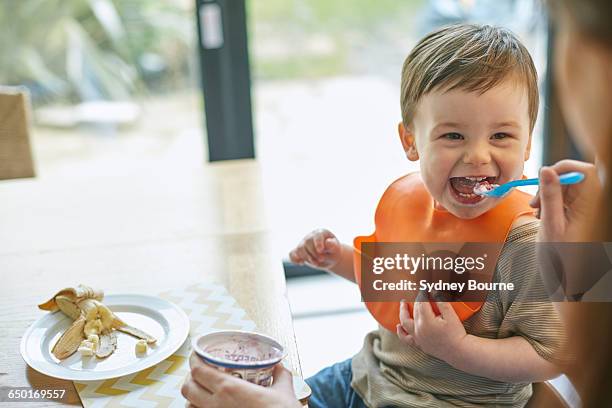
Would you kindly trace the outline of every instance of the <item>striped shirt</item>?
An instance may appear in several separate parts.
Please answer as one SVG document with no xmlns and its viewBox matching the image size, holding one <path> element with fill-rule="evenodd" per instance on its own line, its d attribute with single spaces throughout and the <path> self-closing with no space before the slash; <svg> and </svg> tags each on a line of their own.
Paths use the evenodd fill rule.
<svg viewBox="0 0 612 408">
<path fill-rule="evenodd" d="M 523 407 L 532 394 L 531 383 L 507 383 L 466 373 L 455 368 L 443 361 L 425 353 L 415 346 L 410 346 L 400 341 L 395 333 L 381 327 L 365 337 L 363 349 L 352 359 L 353 379 L 351 385 L 369 407 L 471 407 L 475 406 L 492 407 Z M 524 243 L 535 242 L 539 222 L 532 222 L 514 228 L 510 233 L 498 261 L 493 282 L 515 282 L 518 292 L 512 300 L 502 291 L 490 291 L 480 311 L 463 323 L 467 333 L 484 338 L 499 339 L 514 336 L 521 336 L 526 339 L 540 356 L 547 360 L 556 362 L 565 338 L 562 323 L 552 303 L 541 301 L 545 290 L 536 267 L 535 245 L 526 245 L 521 248 L 530 248 L 517 256 L 509 248 L 508 243 Z M 533 296 L 537 296 L 535 301 L 529 301 Z"/>
</svg>

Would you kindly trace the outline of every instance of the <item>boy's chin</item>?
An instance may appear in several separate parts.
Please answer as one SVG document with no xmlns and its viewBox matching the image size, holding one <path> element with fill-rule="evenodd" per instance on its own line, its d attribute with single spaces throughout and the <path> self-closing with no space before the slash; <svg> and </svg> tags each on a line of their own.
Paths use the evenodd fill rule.
<svg viewBox="0 0 612 408">
<path fill-rule="evenodd" d="M 486 199 L 476 204 L 471 205 L 467 205 L 460 203 L 456 201 L 451 198 L 450 200 L 443 200 L 447 202 L 441 202 L 445 209 L 455 216 L 462 219 L 473 219 L 478 217 L 490 210 L 493 206 L 490 200 Z"/>
</svg>

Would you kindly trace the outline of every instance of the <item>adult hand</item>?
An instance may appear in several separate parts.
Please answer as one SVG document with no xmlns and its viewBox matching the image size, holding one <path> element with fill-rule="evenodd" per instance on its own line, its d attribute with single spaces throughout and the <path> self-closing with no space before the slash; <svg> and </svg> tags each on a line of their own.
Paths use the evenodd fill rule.
<svg viewBox="0 0 612 408">
<path fill-rule="evenodd" d="M 562 160 L 549 167 L 542 167 L 540 171 L 540 189 L 530 204 L 533 208 L 538 208 L 541 224 L 538 236 L 538 242 L 577 242 L 582 240 L 592 218 L 601 193 L 601 186 L 595 166 L 589 163 L 572 160 Z M 571 185 L 560 185 L 558 175 L 573 171 L 579 171 L 585 175 L 585 179 L 580 183 Z"/>
<path fill-rule="evenodd" d="M 274 381 L 271 387 L 264 387 L 256 385 L 217 370 L 205 364 L 194 352 L 190 358 L 191 371 L 181 389 L 181 393 L 188 401 L 188 407 L 213 408 L 251 407 L 256 408 L 262 407 L 281 408 L 301 408 L 301 405 L 294 395 L 291 373 L 279 364 L 275 367 L 273 375 Z"/>
<path fill-rule="evenodd" d="M 599 249 L 591 244 L 585 247 L 563 245 L 563 243 L 585 241 L 589 231 L 595 221 L 594 215 L 601 196 L 601 184 L 594 164 L 572 160 L 563 160 L 549 167 L 543 167 L 540 171 L 540 189 L 530 204 L 533 208 L 538 208 L 541 222 L 537 240 L 543 243 L 547 242 L 552 244 L 538 246 L 537 250 L 540 272 L 544 284 L 552 299 L 557 299 L 558 297 L 580 299 L 601 277 L 604 272 L 599 270 L 603 264 L 586 270 L 579 265 L 589 258 L 597 259 L 596 255 L 591 257 L 585 251 L 595 251 Z M 585 179 L 580 183 L 571 185 L 560 185 L 558 175 L 577 170 L 585 175 Z"/>
<path fill-rule="evenodd" d="M 436 317 L 428 300 L 417 300 L 414 304 L 414 319 L 410 317 L 407 304 L 400 302 L 400 322 L 397 326 L 397 334 L 400 340 L 408 344 L 417 346 L 426 353 L 449 363 L 451 359 L 459 348 L 462 341 L 466 338 L 467 334 L 464 327 L 450 303 L 446 302 L 435 302 L 441 314 Z"/>
</svg>

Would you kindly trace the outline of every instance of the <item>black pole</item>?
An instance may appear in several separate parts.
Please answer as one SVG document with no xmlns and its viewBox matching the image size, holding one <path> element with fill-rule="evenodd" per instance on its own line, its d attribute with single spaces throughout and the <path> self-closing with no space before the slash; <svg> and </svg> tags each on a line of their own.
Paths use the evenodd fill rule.
<svg viewBox="0 0 612 408">
<path fill-rule="evenodd" d="M 208 142 L 209 161 L 251 158 L 255 158 L 250 89 L 250 72 L 248 55 L 245 0 L 196 0 L 196 9 L 198 36 L 198 45 Z"/>
</svg>

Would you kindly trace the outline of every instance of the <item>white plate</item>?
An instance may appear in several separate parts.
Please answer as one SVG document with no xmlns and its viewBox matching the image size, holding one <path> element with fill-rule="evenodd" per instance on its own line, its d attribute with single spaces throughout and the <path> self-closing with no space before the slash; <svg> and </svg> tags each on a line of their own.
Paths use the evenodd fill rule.
<svg viewBox="0 0 612 408">
<path fill-rule="evenodd" d="M 22 356 L 28 365 L 39 372 L 60 379 L 83 381 L 102 380 L 131 374 L 148 368 L 164 360 L 178 350 L 187 338 L 189 331 L 189 320 L 184 311 L 174 304 L 158 297 L 144 295 L 127 294 L 104 296 L 103 303 L 128 324 L 143 330 L 157 338 L 157 342 L 149 347 L 146 356 L 138 356 L 135 352 L 136 338 L 121 332 L 117 332 L 117 348 L 113 354 L 105 359 L 98 359 L 94 357 L 81 357 L 78 352 L 61 362 L 52 355 L 51 350 L 61 335 L 73 321 L 61 312 L 47 313 L 31 325 L 22 338 L 20 349 Z"/>
</svg>

